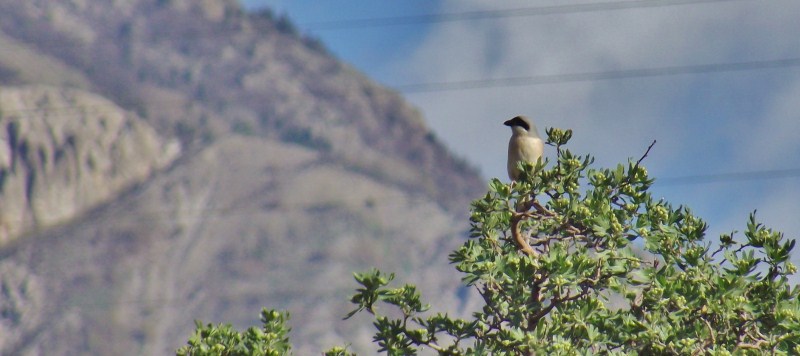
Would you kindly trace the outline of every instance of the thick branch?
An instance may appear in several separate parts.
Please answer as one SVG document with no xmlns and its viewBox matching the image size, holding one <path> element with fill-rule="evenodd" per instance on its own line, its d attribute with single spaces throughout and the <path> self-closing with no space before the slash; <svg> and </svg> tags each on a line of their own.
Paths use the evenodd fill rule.
<svg viewBox="0 0 800 356">
<path fill-rule="evenodd" d="M 511 226 L 512 234 L 518 246 L 522 251 L 530 256 L 534 257 L 539 254 L 528 244 L 526 237 L 523 236 L 520 230 L 519 225 L 521 221 L 524 216 L 523 214 L 516 213 L 512 215 L 511 222 Z"/>
</svg>

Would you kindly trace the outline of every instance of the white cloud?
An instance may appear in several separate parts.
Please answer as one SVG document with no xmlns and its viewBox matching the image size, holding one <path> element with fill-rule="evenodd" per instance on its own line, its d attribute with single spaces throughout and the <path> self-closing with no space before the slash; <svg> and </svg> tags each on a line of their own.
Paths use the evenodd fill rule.
<svg viewBox="0 0 800 356">
<path fill-rule="evenodd" d="M 693 74 L 660 77 L 409 94 L 409 99 L 421 108 L 431 126 L 444 141 L 458 153 L 479 164 L 485 176 L 505 177 L 505 145 L 509 133 L 501 121 L 521 113 L 534 118 L 543 134 L 544 125 L 575 129 L 573 151 L 594 153 L 600 165 L 610 165 L 641 154 L 653 138 L 659 141 L 645 164 L 659 177 L 800 167 L 800 67 L 741 72 Z M 800 57 L 798 42 L 800 1 L 775 0 L 771 1 L 737 1 L 640 9 L 457 22 L 436 24 L 416 50 L 386 67 L 397 75 L 397 83 L 437 82 L 649 68 L 716 63 L 726 63 Z M 662 191 L 687 199 L 681 203 L 702 205 L 712 223 L 744 221 L 747 212 L 759 207 L 761 216 L 780 229 L 797 229 L 800 190 L 797 178 L 788 178 L 783 185 L 774 180 L 711 184 L 701 187 L 674 186 Z M 462 12 L 497 8 L 496 1 L 449 1 L 444 1 L 443 12 Z M 504 3 L 504 8 L 529 7 L 531 2 Z M 550 1 L 538 5 L 556 5 L 564 2 Z M 694 190 L 697 194 L 680 193 Z M 722 232 L 732 227 L 719 227 Z"/>
<path fill-rule="evenodd" d="M 601 71 L 765 59 L 787 54 L 793 49 L 794 35 L 800 28 L 786 6 L 800 11 L 800 3 L 777 1 L 771 4 L 738 2 L 562 15 L 523 17 L 439 24 L 417 50 L 407 58 L 399 58 L 394 67 L 407 82 L 454 81 L 472 79 Z M 638 154 L 651 137 L 661 139 L 672 152 L 670 159 L 678 159 L 685 155 L 673 149 L 701 138 L 685 129 L 685 121 L 715 119 L 721 125 L 725 118 L 701 118 L 675 115 L 691 113 L 689 108 L 676 111 L 672 105 L 687 105 L 685 96 L 693 90 L 724 90 L 721 85 L 747 85 L 730 78 L 738 73 L 728 73 L 549 85 L 410 94 L 411 100 L 421 107 L 434 128 L 455 149 L 477 159 L 488 175 L 498 175 L 503 166 L 495 162 L 497 155 L 487 154 L 481 141 L 495 143 L 504 142 L 507 131 L 498 123 L 516 113 L 528 114 L 547 126 L 571 127 L 577 130 L 578 138 L 590 132 L 596 137 L 613 137 L 613 144 L 598 147 L 596 138 L 588 147 L 599 155 L 609 155 L 613 161 Z M 445 12 L 459 12 L 495 8 L 493 1 L 451 1 L 445 3 Z M 766 99 L 754 97 L 755 102 Z"/>
<path fill-rule="evenodd" d="M 575 129 L 572 151 L 593 153 L 601 166 L 613 165 L 630 157 L 638 158 L 653 139 L 659 140 L 645 163 L 652 174 L 660 178 L 691 175 L 800 167 L 800 68 L 777 69 L 513 87 L 409 94 L 408 98 L 420 107 L 436 134 L 458 154 L 479 165 L 486 177 L 505 177 L 505 153 L 509 130 L 500 123 L 519 113 L 535 118 L 542 134 L 546 126 Z M 797 35 L 800 31 L 800 2 L 794 0 L 740 1 L 570 14 L 505 18 L 432 24 L 428 26 L 325 33 L 323 38 L 333 49 L 383 81 L 398 84 L 606 71 L 800 57 Z M 761 219 L 776 229 L 789 232 L 799 231 L 800 185 L 797 178 L 780 179 L 658 187 L 657 193 L 674 202 L 692 206 L 711 223 L 714 234 L 743 226 L 748 213 L 757 208 Z M 280 0 L 267 1 L 279 11 L 302 11 L 307 18 L 298 22 L 337 18 L 381 17 L 396 13 L 428 13 L 434 10 L 417 8 L 404 12 L 396 7 L 417 7 L 409 2 L 397 3 L 384 13 L 367 1 L 343 10 L 341 16 L 325 16 L 328 12 L 318 6 Z M 565 0 L 535 1 L 445 0 L 436 12 L 450 13 L 543 6 L 564 6 Z M 414 32 L 414 39 L 398 44 L 393 37 L 405 29 Z M 375 63 L 375 59 L 394 58 L 393 63 Z M 421 36 L 425 37 L 414 49 L 412 45 Z"/>
</svg>

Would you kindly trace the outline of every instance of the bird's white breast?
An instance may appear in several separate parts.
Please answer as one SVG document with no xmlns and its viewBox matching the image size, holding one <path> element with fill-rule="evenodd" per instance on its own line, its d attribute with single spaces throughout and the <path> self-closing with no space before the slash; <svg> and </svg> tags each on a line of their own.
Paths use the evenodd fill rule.
<svg viewBox="0 0 800 356">
<path fill-rule="evenodd" d="M 512 135 L 509 144 L 507 168 L 509 176 L 512 180 L 517 180 L 519 173 L 517 169 L 517 163 L 520 161 L 526 161 L 534 164 L 542 155 L 543 151 L 543 142 L 540 138 L 523 135 Z"/>
</svg>

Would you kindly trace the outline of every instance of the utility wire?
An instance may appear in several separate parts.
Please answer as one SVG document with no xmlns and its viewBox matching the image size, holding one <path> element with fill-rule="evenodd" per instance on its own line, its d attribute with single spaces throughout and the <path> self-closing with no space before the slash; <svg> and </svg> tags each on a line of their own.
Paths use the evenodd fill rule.
<svg viewBox="0 0 800 356">
<path fill-rule="evenodd" d="M 656 180 L 655 185 L 665 186 L 718 183 L 723 182 L 763 180 L 800 177 L 800 168 L 792 168 L 790 169 L 762 170 L 756 171 L 695 175 L 675 177 L 669 177 Z"/>
<path fill-rule="evenodd" d="M 529 86 L 577 82 L 586 82 L 624 79 L 711 73 L 746 71 L 777 68 L 787 68 L 800 66 L 800 57 L 779 59 L 729 63 L 718 63 L 708 64 L 622 70 L 530 76 L 525 76 L 444 82 L 432 82 L 394 85 L 393 88 L 404 93 L 414 93 L 463 90 L 485 88 Z"/>
<path fill-rule="evenodd" d="M 594 3 L 584 3 L 495 10 L 473 11 L 468 12 L 428 14 L 404 16 L 318 21 L 301 24 L 302 27 L 317 31 L 367 28 L 409 25 L 490 19 L 514 17 L 526 17 L 548 15 L 582 13 L 621 10 L 640 8 L 650 8 L 711 3 L 742 1 L 752 1 L 750 0 L 629 0 Z"/>
<path fill-rule="evenodd" d="M 633 69 L 610 71 L 584 72 L 558 74 L 479 79 L 456 81 L 415 83 L 388 85 L 396 90 L 403 93 L 409 94 L 477 89 L 545 85 L 569 83 L 656 77 L 716 73 L 735 72 L 800 67 L 800 57 L 792 57 L 790 58 L 727 63 L 713 63 L 707 64 Z M 89 106 L 76 107 L 42 108 L 36 108 L 9 110 L 0 110 L 0 114 L 16 114 L 24 112 L 51 112 L 63 110 L 78 109 L 86 110 Z"/>
<path fill-rule="evenodd" d="M 620 79 L 751 70 L 800 66 L 800 58 L 787 58 L 787 59 L 699 65 L 613 71 L 576 73 L 448 82 L 408 84 L 395 86 L 400 92 L 411 93 L 460 90 L 482 88 L 524 86 Z M 349 29 L 476 20 L 509 17 L 522 17 L 645 8 L 739 1 L 747 0 L 637 0 L 599 3 L 588 3 L 502 10 L 480 11 L 445 14 L 432 14 L 398 17 L 325 21 L 305 24 L 305 26 L 317 30 L 326 30 Z M 657 179 L 656 185 L 665 186 L 713 183 L 735 181 L 748 181 L 800 177 L 800 168 L 770 170 L 682 176 Z M 185 299 L 126 300 L 103 303 L 89 303 L 67 304 L 71 306 L 89 308 L 112 305 L 151 304 L 163 307 L 179 307 L 184 305 Z M 84 109 L 88 107 L 65 107 L 52 109 L 24 109 L 10 111 L 15 113 L 43 111 L 47 112 Z M 212 209 L 197 209 L 198 213 L 236 212 L 238 208 Z M 247 206 L 247 214 L 261 213 Z"/>
</svg>

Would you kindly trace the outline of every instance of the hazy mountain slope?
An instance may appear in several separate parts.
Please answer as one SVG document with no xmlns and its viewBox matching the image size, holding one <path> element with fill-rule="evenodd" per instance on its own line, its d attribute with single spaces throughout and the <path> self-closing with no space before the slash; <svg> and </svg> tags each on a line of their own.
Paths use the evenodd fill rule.
<svg viewBox="0 0 800 356">
<path fill-rule="evenodd" d="M 234 1 L 144 0 L 119 1 L 43 0 L 22 3 L 0 0 L 0 45 L 16 51 L 0 55 L 0 84 L 54 84 L 72 89 L 35 86 L 3 88 L 5 94 L 0 107 L 0 168 L 5 169 L 0 187 L 0 217 L 4 217 L 5 239 L 17 240 L 0 248 L 0 354 L 168 354 L 185 341 L 196 317 L 211 322 L 230 321 L 242 326 L 257 324 L 257 312 L 264 306 L 290 309 L 297 354 L 313 354 L 336 343 L 355 342 L 356 349 L 372 354 L 368 321 L 341 322 L 354 284 L 350 273 L 375 266 L 398 273 L 401 279 L 416 283 L 443 309 L 457 313 L 462 303 L 456 296 L 457 278 L 445 256 L 465 235 L 467 202 L 483 193 L 484 184 L 474 170 L 450 155 L 425 126 L 419 114 L 397 94 L 379 86 L 325 53 L 317 43 L 294 34 L 288 22 L 265 15 L 245 15 Z"/>
<path fill-rule="evenodd" d="M 0 32 L 0 70 L 0 83 L 16 85 L 20 84 L 31 83 L 66 87 L 87 88 L 91 86 L 90 82 L 80 71 L 65 64 L 58 59 L 46 55 L 28 44 L 20 42 Z"/>
<path fill-rule="evenodd" d="M 454 247 L 460 233 L 451 216 L 425 197 L 414 197 L 337 164 L 328 163 L 317 152 L 257 138 L 231 137 L 221 140 L 108 205 L 102 206 L 73 224 L 29 237 L 30 241 L 7 251 L 0 262 L 0 276 L 16 300 L 4 308 L 20 315 L 18 329 L 36 331 L 18 339 L 4 340 L 4 353 L 91 350 L 93 354 L 116 354 L 122 350 L 139 349 L 141 354 L 166 354 L 178 346 L 188 335 L 193 318 L 249 325 L 255 324 L 258 310 L 263 306 L 287 308 L 293 312 L 294 339 L 306 354 L 345 341 L 365 342 L 354 337 L 356 328 L 369 328 L 369 323 L 340 321 L 346 310 L 352 271 L 379 265 L 418 283 L 427 294 L 439 295 L 439 305 L 456 312 L 460 307 L 453 292 L 459 280 L 442 256 Z M 14 281 L 22 274 L 27 284 Z"/>
<path fill-rule="evenodd" d="M 475 171 L 448 153 L 425 126 L 419 114 L 397 94 L 377 85 L 327 54 L 317 42 L 298 36 L 286 20 L 274 20 L 267 14 L 245 15 L 234 0 L 135 0 L 127 1 L 43 0 L 21 4 L 12 0 L 0 0 L 0 30 L 19 41 L 34 45 L 36 49 L 76 68 L 92 82 L 92 91 L 99 92 L 126 108 L 140 113 L 161 132 L 178 136 L 188 145 L 234 130 L 253 132 L 289 141 L 301 141 L 331 154 L 332 158 L 410 190 L 430 194 L 448 208 L 461 210 L 483 186 Z"/>
</svg>

